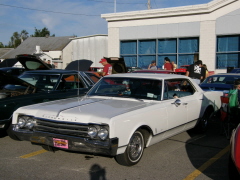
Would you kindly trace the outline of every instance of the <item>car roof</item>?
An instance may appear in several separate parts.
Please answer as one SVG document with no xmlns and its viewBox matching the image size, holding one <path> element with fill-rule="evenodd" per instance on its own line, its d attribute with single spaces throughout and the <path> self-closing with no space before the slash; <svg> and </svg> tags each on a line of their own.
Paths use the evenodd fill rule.
<svg viewBox="0 0 240 180">
<path fill-rule="evenodd" d="M 124 73 L 120 74 L 114 74 L 106 76 L 104 77 L 124 77 L 128 78 L 126 77 L 135 78 L 148 78 L 152 79 L 152 78 L 161 80 L 163 79 L 167 79 L 176 78 L 176 79 L 180 78 L 184 78 L 189 79 L 189 77 L 183 75 L 173 74 L 164 74 L 158 73 L 160 74 L 143 73 Z"/>
<path fill-rule="evenodd" d="M 65 74 L 74 73 L 78 73 L 78 71 L 72 70 L 57 69 L 53 69 L 49 70 L 39 70 L 27 71 L 23 74 L 31 73 L 32 75 L 33 73 L 36 74 Z"/>
<path fill-rule="evenodd" d="M 168 70 L 138 70 L 131 72 L 134 73 L 152 73 L 165 74 L 176 73 L 174 71 Z"/>
<path fill-rule="evenodd" d="M 4 68 L 0 68 L 0 70 L 4 70 L 15 69 L 23 69 L 25 68 L 13 67 L 2 67 Z"/>
<path fill-rule="evenodd" d="M 211 77 L 216 76 L 214 77 L 219 76 L 240 76 L 240 74 L 236 73 L 217 73 L 219 74 L 215 74 L 208 77 Z"/>
</svg>

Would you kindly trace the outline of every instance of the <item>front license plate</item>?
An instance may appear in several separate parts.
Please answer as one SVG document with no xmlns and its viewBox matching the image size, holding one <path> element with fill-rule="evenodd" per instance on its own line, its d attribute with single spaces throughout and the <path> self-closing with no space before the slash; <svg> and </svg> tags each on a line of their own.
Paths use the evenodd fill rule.
<svg viewBox="0 0 240 180">
<path fill-rule="evenodd" d="M 61 139 L 55 138 L 53 138 L 53 143 L 54 147 L 62 148 L 67 149 L 68 149 L 68 140 Z"/>
</svg>

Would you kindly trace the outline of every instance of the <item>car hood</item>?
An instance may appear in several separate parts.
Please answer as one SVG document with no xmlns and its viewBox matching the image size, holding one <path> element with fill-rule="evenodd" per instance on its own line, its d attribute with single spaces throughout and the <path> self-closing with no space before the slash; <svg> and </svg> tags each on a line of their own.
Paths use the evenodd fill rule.
<svg viewBox="0 0 240 180">
<path fill-rule="evenodd" d="M 17 58 L 11 59 L 7 59 L 0 63 L 0 67 L 12 67 L 18 62 L 20 62 L 23 67 L 24 67 L 26 71 L 33 70 L 47 70 L 51 69 L 50 67 L 37 56 L 28 54 L 20 54 L 15 57 Z"/>
<path fill-rule="evenodd" d="M 7 59 L 0 63 L 0 68 L 7 67 L 12 67 L 19 61 L 15 58 L 11 58 L 13 59 Z"/>
<path fill-rule="evenodd" d="M 28 114 L 39 118 L 55 120 L 60 121 L 68 121 L 86 123 L 100 123 L 100 124 L 104 123 L 108 124 L 111 118 L 115 117 L 124 113 L 136 110 L 144 107 L 153 105 L 155 103 L 149 103 L 139 100 L 134 99 L 112 98 L 89 98 L 83 97 L 76 101 L 76 98 L 72 98 L 66 99 L 60 101 L 48 102 L 20 108 L 15 112 L 28 112 Z"/>
<path fill-rule="evenodd" d="M 21 79 L 10 74 L 0 70 L 0 80 L 1 84 L 5 85 L 7 84 L 11 84 L 20 85 L 28 87 L 29 86 L 33 88 L 36 87 L 31 84 Z"/>
<path fill-rule="evenodd" d="M 47 70 L 51 69 L 46 63 L 41 60 L 38 56 L 26 54 L 19 54 L 21 55 L 17 55 L 16 58 L 22 65 L 27 71 L 32 70 Z"/>
<path fill-rule="evenodd" d="M 231 84 L 200 84 L 200 86 L 203 90 L 208 91 L 221 91 L 233 89 L 233 85 Z"/>
<path fill-rule="evenodd" d="M 69 62 L 68 66 L 64 69 L 69 70 L 84 71 L 88 71 L 93 62 L 91 60 L 83 59 L 81 59 L 79 60 L 72 61 L 70 64 Z"/>
</svg>

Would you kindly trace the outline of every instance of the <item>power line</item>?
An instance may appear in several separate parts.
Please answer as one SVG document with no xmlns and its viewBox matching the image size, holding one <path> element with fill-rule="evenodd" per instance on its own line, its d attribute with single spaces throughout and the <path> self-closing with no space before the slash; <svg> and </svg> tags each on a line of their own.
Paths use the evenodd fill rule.
<svg viewBox="0 0 240 180">
<path fill-rule="evenodd" d="M 101 16 L 99 15 L 94 15 L 80 14 L 72 13 L 60 12 L 45 10 L 39 9 L 29 8 L 16 6 L 3 4 L 0 4 L 0 6 L 5 6 L 17 8 L 21 9 L 32 10 L 36 11 L 47 12 L 61 14 L 75 15 L 84 16 Z"/>
<path fill-rule="evenodd" d="M 113 4 L 114 2 L 105 1 L 97 0 L 89 0 L 87 1 L 92 1 L 105 3 L 109 3 Z M 145 3 L 125 3 L 119 2 L 121 3 L 117 2 L 117 4 L 147 4 Z"/>
<path fill-rule="evenodd" d="M 154 1 L 154 2 L 156 6 L 157 9 L 158 7 L 155 0 Z"/>
</svg>

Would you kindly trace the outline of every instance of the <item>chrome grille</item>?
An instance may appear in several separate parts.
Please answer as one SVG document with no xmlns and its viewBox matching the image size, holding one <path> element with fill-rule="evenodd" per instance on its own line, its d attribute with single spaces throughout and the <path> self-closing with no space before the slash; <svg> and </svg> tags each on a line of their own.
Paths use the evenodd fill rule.
<svg viewBox="0 0 240 180">
<path fill-rule="evenodd" d="M 79 124 L 75 123 L 71 123 L 55 121 L 51 121 L 36 119 L 36 124 L 34 127 L 34 131 L 50 132 L 51 133 L 67 135 L 73 136 L 84 137 L 89 137 L 88 134 L 88 125 Z"/>
</svg>

